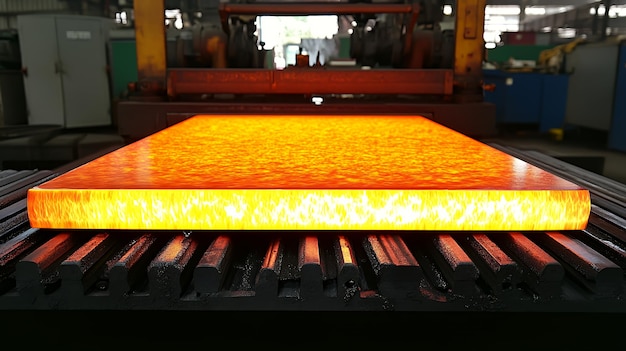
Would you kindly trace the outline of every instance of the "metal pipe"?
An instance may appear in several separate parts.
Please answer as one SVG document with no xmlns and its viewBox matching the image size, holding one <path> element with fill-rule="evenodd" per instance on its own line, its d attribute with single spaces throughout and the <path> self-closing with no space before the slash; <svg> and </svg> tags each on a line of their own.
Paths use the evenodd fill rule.
<svg viewBox="0 0 626 351">
<path fill-rule="evenodd" d="M 419 9 L 417 4 L 372 4 L 328 3 L 271 3 L 265 4 L 261 3 L 247 4 L 238 4 L 222 3 L 219 10 L 222 13 L 231 15 L 235 14 L 240 15 L 325 15 L 346 14 L 369 13 L 406 13 L 415 12 Z"/>
</svg>

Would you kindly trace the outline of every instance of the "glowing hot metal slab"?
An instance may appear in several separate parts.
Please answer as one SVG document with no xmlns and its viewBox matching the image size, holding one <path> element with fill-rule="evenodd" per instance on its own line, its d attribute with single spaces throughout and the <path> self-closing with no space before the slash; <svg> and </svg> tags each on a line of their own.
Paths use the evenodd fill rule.
<svg viewBox="0 0 626 351">
<path fill-rule="evenodd" d="M 92 161 L 29 190 L 27 204 L 31 226 L 41 228 L 191 230 L 242 229 L 441 230 L 559 230 L 582 229 L 586 226 L 590 210 L 590 196 L 587 190 L 486 145 L 419 116 L 218 116 L 198 115 Z"/>
</svg>

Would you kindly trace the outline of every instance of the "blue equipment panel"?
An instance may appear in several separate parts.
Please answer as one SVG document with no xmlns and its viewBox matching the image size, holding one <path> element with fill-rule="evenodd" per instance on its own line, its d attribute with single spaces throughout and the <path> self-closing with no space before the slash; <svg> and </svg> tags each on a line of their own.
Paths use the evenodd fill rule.
<svg viewBox="0 0 626 351">
<path fill-rule="evenodd" d="M 496 119 L 499 124 L 538 124 L 540 132 L 545 132 L 553 128 L 561 128 L 565 117 L 565 111 L 567 96 L 568 79 L 567 75 L 557 75 L 527 72 L 507 72 L 499 70 L 484 70 L 483 75 L 485 84 L 494 84 L 496 88 L 492 91 L 484 91 L 484 101 L 492 103 L 496 106 Z"/>
</svg>

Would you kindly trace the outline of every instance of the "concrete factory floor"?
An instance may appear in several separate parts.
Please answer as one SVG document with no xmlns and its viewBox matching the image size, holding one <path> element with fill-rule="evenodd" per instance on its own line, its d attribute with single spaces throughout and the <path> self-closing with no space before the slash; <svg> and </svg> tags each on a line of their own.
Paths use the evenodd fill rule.
<svg viewBox="0 0 626 351">
<path fill-rule="evenodd" d="M 0 170 L 11 170 L 53 169 L 67 164 L 73 161 L 120 147 L 124 145 L 124 139 L 118 135 L 113 127 L 108 127 L 65 129 L 58 126 L 52 126 L 40 125 L 36 126 L 20 125 L 0 127 Z"/>
<path fill-rule="evenodd" d="M 561 138 L 549 133 L 525 132 L 502 133 L 494 137 L 481 139 L 482 142 L 514 148 L 523 151 L 536 151 L 601 175 L 626 185 L 626 153 L 618 150 L 612 150 L 607 147 L 607 138 L 605 134 L 593 131 L 583 130 L 574 130 L 563 133 Z"/>
</svg>

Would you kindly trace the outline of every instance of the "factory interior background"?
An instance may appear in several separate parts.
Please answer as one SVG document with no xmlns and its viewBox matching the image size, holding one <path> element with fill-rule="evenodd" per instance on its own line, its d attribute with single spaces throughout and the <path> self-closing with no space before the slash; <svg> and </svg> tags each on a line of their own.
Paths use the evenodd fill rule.
<svg viewBox="0 0 626 351">
<path fill-rule="evenodd" d="M 487 0 L 484 25 L 485 56 L 482 65 L 484 80 L 484 100 L 496 106 L 497 133 L 483 137 L 485 141 L 534 149 L 622 182 L 626 181 L 624 158 L 626 150 L 623 104 L 618 101 L 624 97 L 624 46 L 621 41 L 626 29 L 626 6 L 608 2 L 576 0 L 515 1 Z M 128 88 L 137 81 L 133 1 L 20 1 L 2 0 L 0 4 L 0 84 L 0 160 L 3 169 L 27 169 L 56 167 L 99 150 L 125 143 L 118 131 L 117 102 L 132 98 Z M 307 56 L 310 66 L 321 65 L 325 67 L 369 65 L 368 58 L 352 57 L 356 49 L 350 39 L 357 23 L 339 15 L 287 16 L 267 14 L 255 17 L 250 34 L 262 55 L 263 62 L 255 61 L 254 66 L 280 70 L 295 66 L 297 55 Z M 219 22 L 216 1 L 165 1 L 165 18 L 167 67 L 216 65 L 205 60 L 198 43 L 208 26 Z M 83 18 L 100 18 L 101 36 L 86 38 L 97 46 L 79 53 L 73 44 L 81 41 L 81 31 L 64 31 L 60 28 Z M 441 32 L 439 56 L 446 60 L 445 44 L 454 25 L 453 2 L 441 1 L 439 28 Z M 364 19 L 364 34 L 374 33 L 379 47 L 383 47 L 385 28 L 372 19 Z M 39 69 L 52 64 L 54 71 Z M 381 67 L 389 63 L 370 61 Z"/>
<path fill-rule="evenodd" d="M 484 26 L 485 54 L 483 65 L 485 101 L 495 104 L 498 133 L 484 140 L 538 150 L 622 182 L 626 181 L 624 158 L 626 133 L 618 122 L 620 110 L 614 106 L 624 84 L 618 61 L 619 41 L 625 30 L 626 6 L 592 1 L 523 1 L 521 6 L 514 1 L 487 1 Z M 137 80 L 132 1 L 5 1 L 0 2 L 1 51 L 0 160 L 3 169 L 51 168 L 99 150 L 124 142 L 117 132 L 116 102 L 128 97 L 128 86 Z M 321 64 L 327 67 L 358 64 L 350 56 L 350 36 L 356 23 L 346 23 L 345 16 L 329 15 L 303 16 L 274 16 L 270 14 L 257 17 L 254 22 L 256 43 L 263 53 L 264 61 L 255 65 L 279 70 L 295 65 L 297 54 L 307 55 L 310 65 Z M 63 61 L 65 55 L 74 55 L 71 45 L 58 45 L 58 49 L 42 44 L 64 39 L 40 33 L 54 33 L 49 20 L 33 17 L 30 23 L 19 26 L 19 16 L 46 15 L 70 21 L 87 16 L 101 18 L 106 35 L 98 38 L 99 49 L 88 51 L 83 59 L 58 69 L 84 71 L 84 80 L 62 81 L 58 73 L 37 72 L 34 66 Z M 215 16 L 210 22 L 196 21 L 203 8 L 214 9 L 217 2 L 167 1 L 165 15 L 168 67 L 177 67 L 199 56 L 193 37 L 198 31 L 198 23 L 212 23 L 219 18 L 214 11 L 204 11 Z M 442 2 L 440 27 L 444 34 L 454 27 L 453 3 Z M 106 74 L 80 67 L 81 61 L 99 61 Z M 589 42 L 576 51 L 575 46 L 582 41 Z M 541 22 L 556 24 L 555 29 Z"/>
<path fill-rule="evenodd" d="M 179 346 L 189 340 L 205 346 L 231 332 L 231 323 L 241 335 L 226 340 L 233 346 L 248 341 L 258 344 L 298 335 L 298 346 L 314 339 L 329 343 L 337 336 L 372 347 L 369 338 L 380 337 L 380 346 L 390 346 L 389 336 L 411 340 L 412 346 L 440 346 L 448 338 L 464 347 L 476 340 L 479 349 L 546 346 L 550 337 L 558 349 L 580 346 L 584 342 L 621 344 L 620 334 L 606 331 L 622 324 L 626 298 L 626 6 L 623 1 L 561 0 L 312 0 L 0 0 L 0 307 L 4 333 L 26 344 L 36 332 L 46 347 L 52 344 L 86 346 L 112 341 L 115 334 L 146 344 Z M 26 195 L 31 188 L 52 196 L 59 189 L 39 187 L 43 183 L 197 115 L 419 115 L 591 190 L 590 200 L 566 209 L 591 209 L 586 229 L 518 232 L 432 231 L 346 232 L 254 232 L 254 239 L 235 231 L 179 231 L 62 229 L 31 227 L 27 210 L 34 208 Z M 304 317 L 234 313 L 271 310 L 416 311 L 421 315 L 406 315 L 409 325 L 396 316 L 331 314 L 320 319 Z M 77 312 L 96 310 L 158 311 L 139 320 L 136 314 L 97 316 L 77 313 L 60 323 L 56 315 L 21 312 L 61 309 Z M 119 179 L 135 181 L 148 173 L 151 160 L 147 157 Z M 488 167 L 473 172 L 471 181 L 492 175 Z M 41 195 L 42 218 L 67 219 L 45 213 L 48 201 Z M 102 214 L 94 210 L 85 222 L 114 213 L 110 206 Z M 428 342 L 421 339 L 444 330 L 455 332 Z M 445 149 L 447 140 L 431 140 L 430 150 Z M 544 312 L 529 324 L 522 312 Z M 189 133 L 189 138 L 212 138 L 208 133 Z M 128 169 L 107 168 L 114 178 Z M 216 313 L 179 315 L 162 311 Z M 189 150 L 186 139 L 172 148 Z M 533 178 L 518 168 L 517 179 Z M 565 215 L 538 213 L 542 219 Z M 63 214 L 64 206 L 49 206 Z"/>
</svg>

